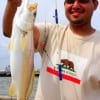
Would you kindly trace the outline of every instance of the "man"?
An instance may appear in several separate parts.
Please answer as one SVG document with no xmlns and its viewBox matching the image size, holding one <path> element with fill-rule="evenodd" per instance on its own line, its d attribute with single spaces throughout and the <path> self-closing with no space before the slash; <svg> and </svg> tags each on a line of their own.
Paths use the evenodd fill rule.
<svg viewBox="0 0 100 100">
<path fill-rule="evenodd" d="M 40 74 L 38 86 L 36 95 L 35 100 L 100 100 L 100 74 L 99 76 L 100 70 L 100 60 L 99 62 L 100 56 L 100 49 L 99 51 L 100 45 L 100 32 L 95 29 L 91 26 L 91 20 L 93 13 L 97 8 L 98 4 L 98 0 L 65 0 L 64 3 L 66 17 L 67 17 L 69 21 L 69 25 L 65 26 L 61 25 L 43 24 L 36 24 L 34 27 L 34 42 L 35 50 L 40 52 L 40 54 L 42 58 L 42 66 Z M 11 25 L 17 6 L 17 4 L 14 8 L 12 12 L 11 13 L 12 6 L 10 6 L 13 0 L 8 0 L 7 6 L 4 17 L 3 24 L 4 35 L 6 36 L 10 36 L 11 34 Z M 60 60 L 61 62 L 61 66 L 62 82 L 60 83 L 58 76 L 59 72 L 58 68 L 59 62 Z M 10 22 L 7 20 L 8 14 L 11 19 Z M 14 0 L 17 2 L 19 0 Z"/>
</svg>

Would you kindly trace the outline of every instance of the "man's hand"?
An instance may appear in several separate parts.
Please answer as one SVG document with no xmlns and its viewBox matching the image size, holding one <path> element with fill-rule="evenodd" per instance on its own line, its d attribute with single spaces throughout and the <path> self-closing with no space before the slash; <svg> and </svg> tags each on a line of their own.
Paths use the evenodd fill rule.
<svg viewBox="0 0 100 100">
<path fill-rule="evenodd" d="M 22 0 L 8 0 L 6 6 L 3 18 L 3 34 L 8 37 L 10 37 L 12 32 L 12 24 L 14 16 L 16 12 L 18 6 L 19 8 L 20 4 L 21 6 Z M 9 16 L 9 21 L 8 19 Z"/>
<path fill-rule="evenodd" d="M 22 1 L 23 0 L 8 0 L 8 2 L 11 6 L 16 7 L 20 6 Z"/>
</svg>

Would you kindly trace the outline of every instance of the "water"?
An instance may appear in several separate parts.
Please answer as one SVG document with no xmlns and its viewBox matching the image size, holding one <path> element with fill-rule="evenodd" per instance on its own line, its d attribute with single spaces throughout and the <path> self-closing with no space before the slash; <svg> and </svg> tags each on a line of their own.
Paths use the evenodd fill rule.
<svg viewBox="0 0 100 100">
<path fill-rule="evenodd" d="M 11 82 L 11 77 L 0 77 L 0 95 L 8 95 L 8 89 Z M 38 81 L 38 77 L 35 77 L 34 87 L 32 92 L 31 97 L 34 97 L 36 92 Z"/>
</svg>

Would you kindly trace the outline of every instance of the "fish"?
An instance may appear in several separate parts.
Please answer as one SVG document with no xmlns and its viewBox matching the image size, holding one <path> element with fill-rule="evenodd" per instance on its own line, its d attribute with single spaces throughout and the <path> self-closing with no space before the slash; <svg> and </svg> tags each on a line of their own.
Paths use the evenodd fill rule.
<svg viewBox="0 0 100 100">
<path fill-rule="evenodd" d="M 33 29 L 32 29 L 35 22 L 37 10 L 37 2 L 30 3 L 30 1 L 28 0 L 24 0 L 21 5 L 22 6 L 18 7 L 13 20 L 12 31 L 12 32 L 9 44 L 10 57 L 10 61 L 11 79 L 11 83 L 8 90 L 10 96 L 16 96 L 17 100 L 27 100 L 31 94 L 33 89 L 34 81 L 34 59 L 34 50 L 33 33 Z"/>
</svg>

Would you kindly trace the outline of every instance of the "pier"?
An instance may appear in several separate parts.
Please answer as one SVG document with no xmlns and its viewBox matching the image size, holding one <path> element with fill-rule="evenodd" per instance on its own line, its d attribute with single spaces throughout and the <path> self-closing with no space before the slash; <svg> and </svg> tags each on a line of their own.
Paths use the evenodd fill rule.
<svg viewBox="0 0 100 100">
<path fill-rule="evenodd" d="M 7 68 L 6 66 L 4 70 L 0 70 L 0 77 L 10 77 L 11 76 L 10 65 L 7 66 Z M 33 71 L 35 72 L 35 76 L 38 77 L 40 73 L 40 69 Z M 1 100 L 1 99 L 0 98 L 0 100 Z"/>
<path fill-rule="evenodd" d="M 0 77 L 11 77 L 11 73 L 10 70 L 4 70 L 0 71 Z M 34 71 L 36 77 L 38 77 L 40 75 L 40 71 L 36 70 L 38 71 Z"/>
<path fill-rule="evenodd" d="M 11 77 L 11 72 L 5 71 L 0 71 L 0 77 Z M 39 71 L 35 71 L 35 76 L 38 77 L 40 73 Z M 0 98 L 0 100 L 1 100 L 1 99 Z"/>
</svg>

